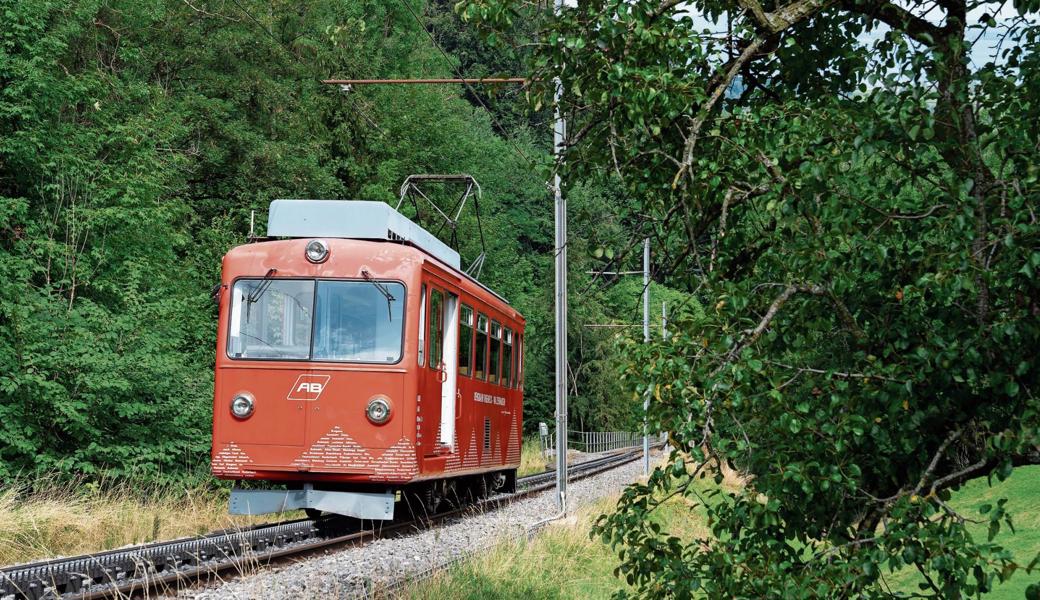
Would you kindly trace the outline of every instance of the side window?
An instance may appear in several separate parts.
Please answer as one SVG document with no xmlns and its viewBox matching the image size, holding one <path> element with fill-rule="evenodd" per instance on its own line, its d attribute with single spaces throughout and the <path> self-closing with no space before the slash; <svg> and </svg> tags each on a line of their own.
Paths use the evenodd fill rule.
<svg viewBox="0 0 1040 600">
<path fill-rule="evenodd" d="M 430 368 L 435 370 L 440 368 L 442 361 L 443 321 L 443 296 L 440 290 L 435 289 L 431 289 L 429 315 L 430 324 L 429 337 L 430 341 L 429 362 Z"/>
<path fill-rule="evenodd" d="M 501 382 L 504 387 L 511 387 L 513 380 L 512 372 L 513 344 L 513 331 L 505 327 L 503 335 L 502 366 Z"/>
<path fill-rule="evenodd" d="M 491 333 L 490 348 L 488 372 L 489 372 L 489 381 L 492 383 L 499 383 L 501 346 L 502 328 L 498 322 L 492 320 L 491 327 Z"/>
<path fill-rule="evenodd" d="M 462 304 L 460 313 L 459 330 L 459 351 L 458 356 L 459 374 L 469 377 L 472 373 L 471 361 L 472 357 L 474 316 L 472 308 Z"/>
<path fill-rule="evenodd" d="M 474 374 L 478 379 L 487 380 L 487 373 L 486 369 L 487 361 L 488 331 L 488 319 L 485 315 L 479 314 L 477 320 L 476 343 L 475 355 Z"/>
<path fill-rule="evenodd" d="M 423 366 L 425 361 L 426 339 L 426 301 L 427 297 L 426 290 L 426 286 L 422 284 L 420 300 L 419 323 L 418 346 L 418 365 Z"/>
</svg>

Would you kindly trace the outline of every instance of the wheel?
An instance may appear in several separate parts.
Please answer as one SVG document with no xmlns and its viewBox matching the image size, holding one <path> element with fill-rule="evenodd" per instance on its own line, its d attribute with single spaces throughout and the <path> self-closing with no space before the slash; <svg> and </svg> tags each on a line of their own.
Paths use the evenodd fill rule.
<svg viewBox="0 0 1040 600">
<path fill-rule="evenodd" d="M 434 483 L 426 484 L 416 489 L 406 492 L 403 497 L 403 507 L 410 516 L 418 518 L 429 518 L 436 514 L 443 498 L 443 493 L 438 488 L 438 483 Z"/>
<path fill-rule="evenodd" d="M 436 489 L 437 485 L 435 484 L 431 484 L 424 489 L 422 497 L 423 504 L 428 514 L 435 515 L 443 498 L 442 493 Z"/>
</svg>

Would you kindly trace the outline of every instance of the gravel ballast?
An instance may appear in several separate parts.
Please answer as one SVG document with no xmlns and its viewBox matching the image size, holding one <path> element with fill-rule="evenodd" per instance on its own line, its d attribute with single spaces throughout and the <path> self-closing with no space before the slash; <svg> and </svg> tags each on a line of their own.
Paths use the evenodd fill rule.
<svg viewBox="0 0 1040 600">
<path fill-rule="evenodd" d="M 376 540 L 362 546 L 333 551 L 326 555 L 231 580 L 224 583 L 185 591 L 179 597 L 199 600 L 240 599 L 357 598 L 384 585 L 443 564 L 452 559 L 486 547 L 496 540 L 514 539 L 556 513 L 554 490 L 550 490 L 487 513 L 474 515 L 440 524 L 429 530 L 399 537 Z M 642 475 L 641 459 L 609 471 L 568 484 L 569 513 L 601 498 L 619 493 L 624 487 Z"/>
</svg>

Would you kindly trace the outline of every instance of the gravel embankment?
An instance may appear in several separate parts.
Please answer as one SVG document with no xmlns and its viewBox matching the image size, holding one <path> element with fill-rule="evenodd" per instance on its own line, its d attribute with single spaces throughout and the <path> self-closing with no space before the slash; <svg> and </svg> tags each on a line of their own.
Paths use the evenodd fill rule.
<svg viewBox="0 0 1040 600">
<path fill-rule="evenodd" d="M 358 548 L 348 548 L 294 564 L 234 579 L 222 584 L 186 591 L 179 597 L 199 600 L 240 599 L 356 598 L 381 585 L 444 563 L 452 558 L 486 546 L 497 539 L 515 538 L 537 523 L 556 514 L 553 490 L 548 491 L 494 511 L 446 523 L 429 530 L 402 537 L 377 540 Z M 642 475 L 641 461 L 637 460 L 612 470 L 568 485 L 568 493 L 571 510 L 601 498 L 615 494 Z"/>
</svg>

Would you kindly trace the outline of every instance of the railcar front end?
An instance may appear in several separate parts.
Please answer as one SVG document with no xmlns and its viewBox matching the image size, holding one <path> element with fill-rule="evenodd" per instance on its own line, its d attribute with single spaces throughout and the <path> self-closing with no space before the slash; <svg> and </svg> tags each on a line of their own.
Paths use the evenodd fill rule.
<svg viewBox="0 0 1040 600">
<path fill-rule="evenodd" d="M 324 237 L 300 237 L 247 244 L 233 249 L 224 257 L 215 381 L 212 472 L 223 479 L 277 483 L 233 489 L 230 511 L 239 514 L 262 514 L 302 508 L 370 519 L 390 519 L 402 495 L 433 511 L 444 498 L 511 486 L 519 462 L 522 407 L 522 318 L 508 304 L 440 258 L 383 228 L 389 239 L 361 239 L 326 228 Z M 332 207 L 348 215 L 375 209 L 382 215 L 392 208 L 380 203 L 339 202 Z M 289 207 L 305 214 L 309 208 L 331 209 L 324 201 L 295 201 Z M 313 231 L 314 219 L 304 230 Z"/>
</svg>

